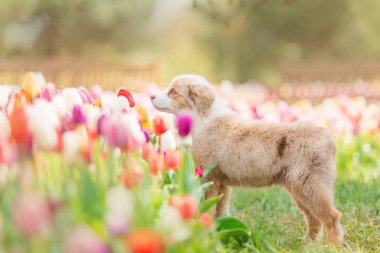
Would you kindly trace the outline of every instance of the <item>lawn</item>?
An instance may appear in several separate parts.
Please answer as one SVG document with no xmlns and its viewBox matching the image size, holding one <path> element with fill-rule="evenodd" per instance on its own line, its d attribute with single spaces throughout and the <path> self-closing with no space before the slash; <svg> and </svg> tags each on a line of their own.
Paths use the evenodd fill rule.
<svg viewBox="0 0 380 253">
<path fill-rule="evenodd" d="M 267 189 L 235 189 L 233 197 L 232 213 L 242 218 L 251 229 L 252 236 L 257 243 L 256 248 L 263 251 L 272 251 L 301 252 L 380 252 L 380 169 L 379 164 L 380 160 L 379 137 L 370 137 L 360 136 L 346 144 L 342 141 L 338 147 L 337 163 L 338 173 L 335 191 L 336 203 L 337 208 L 342 212 L 342 224 L 345 230 L 345 245 L 337 248 L 327 246 L 325 242 L 325 236 L 316 242 L 306 241 L 302 239 L 306 229 L 302 214 L 297 208 L 286 191 L 279 187 L 275 187 Z"/>
</svg>

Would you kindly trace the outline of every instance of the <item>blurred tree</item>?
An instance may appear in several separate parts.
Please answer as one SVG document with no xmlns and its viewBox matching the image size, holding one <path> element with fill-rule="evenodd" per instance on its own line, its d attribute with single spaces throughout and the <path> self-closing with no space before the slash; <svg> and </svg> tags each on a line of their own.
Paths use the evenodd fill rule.
<svg viewBox="0 0 380 253">
<path fill-rule="evenodd" d="M 124 52 L 140 41 L 144 33 L 144 26 L 154 7 L 154 0 L 29 0 L 2 0 L 0 4 L 0 30 L 4 35 L 3 51 L 5 55 L 12 55 L 20 53 L 25 54 L 54 56 L 60 54 L 85 54 L 101 48 L 109 48 L 118 52 Z M 25 46 L 20 42 L 25 41 Z"/>
<path fill-rule="evenodd" d="M 337 35 L 346 28 L 349 17 L 349 1 L 343 0 L 332 1 L 328 0 L 313 1 L 309 0 L 290 0 L 286 1 L 268 0 L 218 0 L 200 1 L 194 0 L 194 7 L 207 18 L 213 28 L 212 32 L 204 35 L 204 42 L 213 53 L 216 64 L 217 72 L 235 76 L 237 80 L 244 81 L 253 77 L 264 78 L 274 78 L 276 65 L 280 59 L 288 61 L 297 61 L 328 56 Z M 225 69 L 231 70 L 226 72 L 220 72 Z"/>
</svg>

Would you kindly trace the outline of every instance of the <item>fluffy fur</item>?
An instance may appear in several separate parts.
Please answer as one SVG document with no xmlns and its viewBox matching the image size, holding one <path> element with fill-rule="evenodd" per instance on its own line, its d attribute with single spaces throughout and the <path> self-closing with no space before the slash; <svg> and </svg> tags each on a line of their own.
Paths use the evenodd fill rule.
<svg viewBox="0 0 380 253">
<path fill-rule="evenodd" d="M 163 92 L 152 97 L 152 103 L 159 110 L 172 113 L 177 113 L 182 110 L 192 110 L 195 114 L 195 125 L 192 132 L 193 140 L 191 151 L 196 164 L 205 167 L 218 164 L 218 168 L 211 173 L 206 180 L 214 182 L 206 193 L 206 199 L 223 194 L 223 199 L 216 205 L 216 216 L 227 214 L 231 193 L 231 187 L 235 186 L 258 187 L 270 186 L 275 184 L 283 186 L 290 193 L 300 210 L 304 213 L 308 228 L 307 236 L 314 240 L 322 233 L 322 224 L 326 228 L 328 241 L 334 244 L 341 244 L 343 237 L 343 230 L 340 223 L 341 213 L 335 209 L 334 205 L 335 159 L 335 146 L 334 142 L 326 130 L 307 122 L 287 123 L 275 123 L 259 121 L 244 118 L 226 108 L 217 98 L 211 85 L 203 77 L 196 75 L 182 75 L 174 78 L 167 89 Z"/>
</svg>

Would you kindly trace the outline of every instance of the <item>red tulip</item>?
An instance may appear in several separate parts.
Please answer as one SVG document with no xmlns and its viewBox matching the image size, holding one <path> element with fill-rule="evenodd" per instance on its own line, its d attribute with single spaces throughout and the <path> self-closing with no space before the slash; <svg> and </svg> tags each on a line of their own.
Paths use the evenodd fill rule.
<svg viewBox="0 0 380 253">
<path fill-rule="evenodd" d="M 181 161 L 181 155 L 180 151 L 176 150 L 171 150 L 173 151 L 168 151 L 164 156 L 164 161 L 165 167 L 169 169 L 176 170 L 178 169 Z"/>
<path fill-rule="evenodd" d="M 190 219 L 194 218 L 197 212 L 197 203 L 193 196 L 191 195 L 183 195 L 181 196 L 176 196 L 171 199 L 171 203 L 174 207 L 178 209 L 179 213 L 180 212 L 183 219 Z"/>
<path fill-rule="evenodd" d="M 195 174 L 200 178 L 204 177 L 203 176 L 203 168 L 201 166 L 197 166 L 195 169 Z"/>
<path fill-rule="evenodd" d="M 151 230 L 147 229 L 143 229 L 132 232 L 127 238 L 126 237 L 125 243 L 132 253 L 160 253 L 165 251 L 165 247 L 163 242 L 160 236 L 155 232 Z"/>
<path fill-rule="evenodd" d="M 154 131 L 156 135 L 160 135 L 166 132 L 167 131 L 167 127 L 162 117 L 158 116 L 157 116 L 153 119 Z"/>
<path fill-rule="evenodd" d="M 128 90 L 124 89 L 120 89 L 118 92 L 117 97 L 122 96 L 123 96 L 129 101 L 130 107 L 134 107 L 135 106 L 135 102 L 133 98 L 131 93 Z"/>
</svg>

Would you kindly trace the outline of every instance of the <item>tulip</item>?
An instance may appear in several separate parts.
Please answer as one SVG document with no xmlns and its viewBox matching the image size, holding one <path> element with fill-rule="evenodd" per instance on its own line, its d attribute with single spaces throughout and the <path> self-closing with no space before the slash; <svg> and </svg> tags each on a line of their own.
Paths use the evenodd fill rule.
<svg viewBox="0 0 380 253">
<path fill-rule="evenodd" d="M 160 154 L 155 152 L 152 152 L 149 158 L 149 162 L 148 160 L 150 171 L 155 175 L 156 175 L 163 170 L 163 165 L 162 158 Z"/>
<path fill-rule="evenodd" d="M 182 113 L 178 115 L 176 122 L 176 126 L 178 130 L 178 134 L 182 137 L 183 137 L 187 136 L 190 132 L 192 127 L 192 121 L 193 119 L 191 114 L 187 113 Z"/>
<path fill-rule="evenodd" d="M 122 186 L 117 186 L 110 189 L 107 194 L 106 222 L 108 231 L 111 235 L 120 235 L 125 233 L 128 231 L 130 223 L 132 219 L 134 207 L 134 201 L 132 192 Z"/>
<path fill-rule="evenodd" d="M 46 100 L 50 102 L 54 96 L 58 94 L 58 91 L 56 87 L 53 83 L 48 83 L 42 90 L 39 96 L 41 98 Z"/>
<path fill-rule="evenodd" d="M 83 110 L 82 106 L 78 105 L 74 105 L 72 112 L 73 120 L 74 123 L 77 124 L 82 124 L 86 123 L 86 117 Z"/>
<path fill-rule="evenodd" d="M 142 145 L 142 156 L 144 160 L 149 161 L 151 154 L 155 152 L 153 144 L 149 143 L 147 143 Z"/>
<path fill-rule="evenodd" d="M 23 88 L 28 94 L 31 98 L 35 98 L 41 91 L 42 89 L 46 84 L 46 82 L 42 73 L 38 72 L 29 72 L 25 74 L 22 81 L 22 86 Z"/>
<path fill-rule="evenodd" d="M 149 130 L 148 130 L 144 128 L 143 131 L 145 138 L 146 143 L 150 142 L 151 138 Z"/>
<path fill-rule="evenodd" d="M 201 166 L 197 166 L 195 169 L 195 175 L 199 177 L 199 178 L 203 178 L 203 168 Z"/>
<path fill-rule="evenodd" d="M 123 96 L 119 96 L 115 99 L 114 99 L 112 107 L 112 111 L 116 114 L 119 114 L 123 112 L 128 112 L 130 109 L 130 102 L 129 104 L 128 99 Z"/>
<path fill-rule="evenodd" d="M 128 90 L 124 89 L 120 89 L 118 92 L 117 97 L 121 97 L 120 96 L 124 97 L 128 100 L 130 107 L 134 107 L 135 106 L 135 102 L 131 94 Z"/>
<path fill-rule="evenodd" d="M 111 252 L 107 245 L 103 242 L 101 240 L 94 232 L 91 228 L 85 225 L 80 225 L 66 231 L 64 236 L 63 243 L 63 251 L 66 253 L 106 253 Z"/>
<path fill-rule="evenodd" d="M 163 242 L 159 234 L 152 230 L 146 229 L 142 229 L 134 231 L 125 239 L 126 247 L 133 253 L 160 253 L 165 252 L 165 247 Z"/>
<path fill-rule="evenodd" d="M 71 162 L 76 160 L 80 158 L 81 146 L 81 138 L 78 132 L 74 131 L 67 131 L 62 134 L 63 149 L 63 156 L 67 161 Z"/>
<path fill-rule="evenodd" d="M 143 172 L 135 169 L 127 169 L 129 170 L 125 170 L 122 174 L 122 180 L 125 187 L 130 188 L 134 188 L 142 181 L 144 174 L 143 176 Z"/>
<path fill-rule="evenodd" d="M 79 95 L 80 95 L 83 102 L 84 103 L 93 104 L 93 102 L 94 102 L 92 97 L 90 93 L 87 89 L 88 88 L 83 87 L 79 87 L 78 89 Z"/>
<path fill-rule="evenodd" d="M 12 140 L 2 140 L 4 141 L 0 141 L 0 165 L 3 164 L 11 164 L 17 160 L 17 144 Z"/>
<path fill-rule="evenodd" d="M 176 150 L 171 150 L 173 151 L 168 151 L 164 156 L 164 161 L 165 167 L 169 169 L 176 170 L 178 169 L 181 161 L 181 155 L 180 151 Z"/>
<path fill-rule="evenodd" d="M 213 226 L 213 217 L 208 213 L 202 213 L 199 218 L 199 223 L 203 225 L 206 229 L 211 229 Z"/>
<path fill-rule="evenodd" d="M 14 140 L 20 145 L 20 144 L 25 145 L 30 145 L 31 141 L 31 135 L 27 128 L 28 124 L 28 119 L 24 109 L 18 109 L 14 111 L 13 111 L 11 115 L 9 117 L 9 121 L 11 128 L 11 135 Z"/>
<path fill-rule="evenodd" d="M 193 196 L 191 195 L 184 195 L 180 196 L 176 196 L 172 198 L 171 202 L 172 206 L 174 206 L 180 212 L 183 219 L 190 219 L 194 218 L 197 212 L 197 203 Z"/>
<path fill-rule="evenodd" d="M 121 115 L 120 119 L 125 127 L 128 133 L 130 138 L 130 143 L 129 141 L 128 146 L 129 150 L 134 150 L 139 147 L 146 142 L 146 138 L 144 133 L 139 123 L 137 115 L 135 115 L 131 113 L 125 113 Z"/>
<path fill-rule="evenodd" d="M 0 112 L 0 141 L 8 139 L 11 135 L 11 127 L 7 117 L 5 115 L 1 110 Z"/>
<path fill-rule="evenodd" d="M 41 99 L 36 99 L 33 106 L 29 106 L 26 111 L 28 116 L 28 127 L 32 134 L 35 146 L 44 150 L 53 150 L 57 147 L 58 141 L 57 130 L 60 126 L 60 122 L 58 116 L 51 103 L 50 103 L 45 100 Z M 40 119 L 41 115 L 44 115 L 44 120 Z"/>
<path fill-rule="evenodd" d="M 13 208 L 13 221 L 16 227 L 22 235 L 27 236 L 31 236 L 37 234 L 45 234 L 49 232 L 52 224 L 52 215 L 50 207 L 48 201 L 37 193 L 24 193 L 18 197 Z"/>
<path fill-rule="evenodd" d="M 61 119 L 66 115 L 68 108 L 67 110 L 67 105 L 65 100 L 64 99 L 61 95 L 57 95 L 53 97 L 51 101 L 56 112 L 60 119 L 61 117 Z"/>
<path fill-rule="evenodd" d="M 68 111 L 72 111 L 75 105 L 82 105 L 83 103 L 82 99 L 77 89 L 75 88 L 64 88 L 62 91 L 62 96 L 66 103 Z"/>
<path fill-rule="evenodd" d="M 162 151 L 168 151 L 175 150 L 177 145 L 176 146 L 176 141 L 173 133 L 171 130 L 167 130 L 165 133 L 160 136 L 160 146 Z"/>
<path fill-rule="evenodd" d="M 166 132 L 167 131 L 167 127 L 162 117 L 160 116 L 156 116 L 153 120 L 154 131 L 156 135 L 160 135 Z"/>
<path fill-rule="evenodd" d="M 86 124 L 88 131 L 91 136 L 95 136 L 98 132 L 98 121 L 101 116 L 101 110 L 97 107 L 91 105 L 91 106 L 88 107 L 87 120 L 87 124 Z"/>
<path fill-rule="evenodd" d="M 181 215 L 178 210 L 174 207 L 166 205 L 164 205 L 159 212 L 159 216 L 157 224 L 159 228 L 163 233 L 168 241 L 173 242 L 178 242 L 183 241 L 187 239 L 191 236 L 191 230 L 186 225 Z"/>
<path fill-rule="evenodd" d="M 136 110 L 141 120 L 143 126 L 148 122 L 149 118 L 148 114 L 145 108 L 142 104 L 140 104 L 140 103 L 136 105 Z"/>
</svg>

